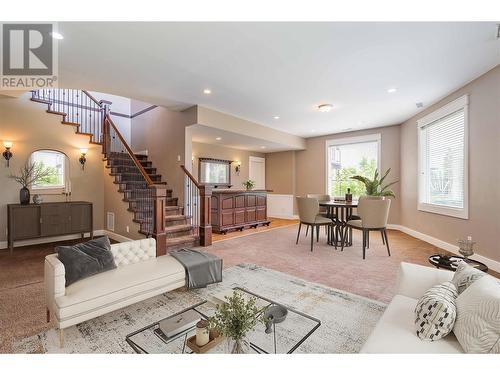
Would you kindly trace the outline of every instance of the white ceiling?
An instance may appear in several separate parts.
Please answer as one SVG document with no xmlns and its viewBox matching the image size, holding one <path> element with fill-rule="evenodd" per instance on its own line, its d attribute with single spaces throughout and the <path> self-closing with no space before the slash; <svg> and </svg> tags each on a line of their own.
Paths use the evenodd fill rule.
<svg viewBox="0 0 500 375">
<path fill-rule="evenodd" d="M 398 124 L 417 113 L 416 102 L 423 102 L 425 106 L 434 102 L 500 63 L 500 41 L 496 37 L 496 23 L 467 23 L 59 23 L 64 39 L 60 43 L 60 85 L 64 87 L 84 88 L 138 99 L 143 101 L 178 109 L 198 104 L 300 136 L 308 137 L 350 130 Z M 335 108 L 329 113 L 321 113 L 314 109 L 320 103 L 332 103 Z M 393 86 L 399 90 L 389 95 L 386 90 Z M 212 95 L 202 94 L 203 88 L 211 88 Z M 280 120 L 272 119 L 279 114 Z"/>
</svg>

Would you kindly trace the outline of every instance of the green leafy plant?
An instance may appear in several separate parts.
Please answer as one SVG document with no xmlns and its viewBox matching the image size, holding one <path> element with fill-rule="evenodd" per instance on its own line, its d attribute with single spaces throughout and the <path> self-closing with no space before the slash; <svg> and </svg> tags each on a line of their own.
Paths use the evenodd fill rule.
<svg viewBox="0 0 500 375">
<path fill-rule="evenodd" d="M 25 188 L 33 185 L 38 181 L 43 181 L 47 179 L 52 175 L 53 171 L 50 170 L 50 168 L 46 168 L 43 164 L 39 163 L 33 163 L 29 162 L 24 165 L 19 171 L 19 175 L 10 175 L 9 177 L 13 179 Z"/>
<path fill-rule="evenodd" d="M 378 169 L 375 170 L 373 180 L 366 177 L 357 175 L 350 178 L 361 182 L 365 185 L 366 191 L 367 196 L 387 196 L 395 198 L 394 192 L 388 188 L 393 185 L 399 181 L 396 181 L 383 185 L 384 181 L 392 169 L 390 167 L 379 180 L 379 174 Z"/>
<path fill-rule="evenodd" d="M 243 297 L 243 292 L 235 290 L 232 296 L 225 296 L 226 302 L 221 305 L 218 305 L 214 316 L 209 319 L 210 328 L 215 330 L 225 337 L 230 338 L 237 342 L 245 338 L 248 333 L 254 329 L 258 322 L 266 323 L 261 310 L 256 307 L 256 298 L 252 297 L 247 300 Z"/>
<path fill-rule="evenodd" d="M 254 188 L 255 186 L 255 181 L 251 180 L 247 180 L 241 184 L 247 189 L 245 190 L 250 190 Z"/>
</svg>

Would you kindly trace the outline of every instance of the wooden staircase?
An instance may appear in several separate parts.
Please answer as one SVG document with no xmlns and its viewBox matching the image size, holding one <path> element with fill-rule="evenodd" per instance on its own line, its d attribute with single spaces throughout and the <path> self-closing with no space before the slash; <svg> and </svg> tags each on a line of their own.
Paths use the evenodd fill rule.
<svg viewBox="0 0 500 375">
<path fill-rule="evenodd" d="M 46 89 L 33 91 L 31 100 L 48 106 L 47 113 L 56 114 L 62 116 L 61 124 L 75 127 L 75 132 L 80 135 L 89 136 L 89 143 L 102 145 L 102 151 L 109 175 L 113 177 L 119 193 L 123 194 L 123 201 L 128 203 L 128 210 L 134 214 L 133 221 L 140 225 L 139 232 L 147 237 L 155 237 L 157 241 L 157 255 L 162 255 L 167 251 L 179 248 L 199 245 L 199 226 L 193 220 L 193 215 L 185 215 L 184 208 L 178 205 L 178 198 L 173 196 L 173 193 L 146 155 L 134 154 L 114 124 L 109 116 L 109 106 L 99 102 L 84 90 L 60 89 Z"/>
</svg>

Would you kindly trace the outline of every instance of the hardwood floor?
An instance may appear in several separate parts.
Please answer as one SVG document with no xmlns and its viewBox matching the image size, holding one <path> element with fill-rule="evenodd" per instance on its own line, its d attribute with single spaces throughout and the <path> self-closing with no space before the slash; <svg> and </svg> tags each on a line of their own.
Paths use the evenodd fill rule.
<svg viewBox="0 0 500 375">
<path fill-rule="evenodd" d="M 260 226 L 256 228 L 249 228 L 242 231 L 232 231 L 225 234 L 221 234 L 213 233 L 212 238 L 213 242 L 223 241 L 224 240 L 242 237 L 275 229 L 293 225 L 298 223 L 298 220 L 293 220 L 274 218 L 268 218 L 271 222 L 269 226 Z"/>
</svg>

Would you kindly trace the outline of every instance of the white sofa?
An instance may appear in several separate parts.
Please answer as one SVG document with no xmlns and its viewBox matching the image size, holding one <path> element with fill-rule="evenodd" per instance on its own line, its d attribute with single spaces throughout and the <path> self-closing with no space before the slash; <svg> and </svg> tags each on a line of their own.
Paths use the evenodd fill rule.
<svg viewBox="0 0 500 375">
<path fill-rule="evenodd" d="M 111 245 L 111 250 L 118 268 L 83 279 L 65 287 L 65 267 L 58 259 L 57 254 L 46 255 L 44 277 L 47 308 L 47 321 L 53 316 L 60 331 L 61 347 L 64 341 L 63 329 L 154 296 L 185 286 L 186 280 L 184 267 L 175 259 L 168 255 L 156 257 L 156 243 L 153 238 L 120 243 Z"/>
<path fill-rule="evenodd" d="M 416 336 L 416 330 L 414 325 L 415 317 L 414 309 L 418 301 L 425 291 L 435 285 L 452 280 L 453 272 L 445 270 L 427 267 L 403 262 L 400 266 L 398 281 L 397 295 L 392 300 L 363 347 L 360 353 L 465 353 L 452 332 L 441 340 L 431 342 L 422 340 Z"/>
</svg>

